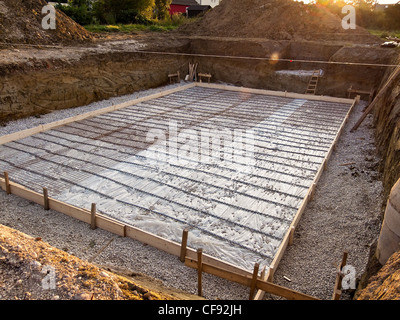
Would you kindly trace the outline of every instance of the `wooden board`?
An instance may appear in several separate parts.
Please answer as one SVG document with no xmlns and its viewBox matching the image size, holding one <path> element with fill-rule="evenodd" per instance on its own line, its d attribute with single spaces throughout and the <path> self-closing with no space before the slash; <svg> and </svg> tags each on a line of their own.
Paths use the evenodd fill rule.
<svg viewBox="0 0 400 320">
<path fill-rule="evenodd" d="M 298 292 L 294 290 L 283 287 L 261 279 L 257 279 L 255 285 L 256 288 L 265 292 L 286 298 L 292 300 L 319 300 L 312 296 Z M 213 265 L 206 263 L 203 260 L 202 265 L 202 271 L 227 280 L 241 284 L 250 288 L 252 284 L 253 279 L 252 274 L 247 276 L 228 271 Z M 192 268 L 197 269 L 197 261 L 193 259 L 187 258 L 185 261 L 185 265 Z"/>
<path fill-rule="evenodd" d="M 200 82 L 196 82 L 196 86 L 208 88 L 211 88 L 224 90 L 241 92 L 258 94 L 274 96 L 284 97 L 296 99 L 315 100 L 320 101 L 333 102 L 349 104 L 353 103 L 355 99 L 339 98 L 327 96 L 320 96 L 308 94 L 301 94 L 289 92 L 272 91 L 268 90 L 260 89 L 256 89 L 241 87 L 232 86 Z"/>
<path fill-rule="evenodd" d="M 171 241 L 129 225 L 124 224 L 119 221 L 100 214 L 96 214 L 96 223 L 97 227 L 120 236 L 125 236 L 150 245 L 153 247 L 178 257 L 180 257 L 181 249 L 181 244 L 173 241 Z M 90 227 L 91 221 L 91 211 L 76 207 L 58 200 L 49 197 L 49 207 L 50 209 L 67 215 L 78 220 L 87 223 Z M 40 205 L 44 205 L 44 195 L 28 189 L 21 185 L 10 181 L 11 193 L 27 200 L 31 201 Z M 203 253 L 203 261 L 215 265 L 231 272 L 234 272 L 246 276 L 251 275 L 251 273 L 243 269 Z M 186 248 L 186 256 L 192 258 L 197 258 L 197 251 L 191 248 Z M 4 192 L 6 188 L 4 178 L 0 178 L 0 185 Z"/>
<path fill-rule="evenodd" d="M 187 85 L 177 87 L 173 89 L 162 91 L 158 93 L 147 96 L 126 102 L 86 113 L 64 119 L 17 132 L 11 134 L 0 136 L 0 145 L 13 141 L 14 141 L 45 131 L 67 124 L 74 122 L 83 120 L 88 118 L 107 113 L 124 108 L 143 102 L 161 97 L 170 94 L 190 88 L 196 85 L 195 82 Z"/>
<path fill-rule="evenodd" d="M 377 103 L 385 93 L 387 89 L 396 78 L 400 72 L 400 66 L 397 66 L 396 68 L 390 76 L 382 88 L 378 93 L 370 105 L 369 105 L 360 118 L 350 131 L 352 132 L 358 129 L 358 128 L 367 116 L 370 113 Z"/>
</svg>

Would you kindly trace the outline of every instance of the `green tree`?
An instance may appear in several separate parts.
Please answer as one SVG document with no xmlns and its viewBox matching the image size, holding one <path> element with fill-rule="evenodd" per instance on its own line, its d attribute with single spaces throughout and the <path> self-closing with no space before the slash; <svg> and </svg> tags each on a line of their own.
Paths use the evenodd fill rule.
<svg viewBox="0 0 400 320">
<path fill-rule="evenodd" d="M 155 17 L 160 20 L 165 20 L 163 19 L 169 18 L 169 11 L 172 0 L 155 0 L 155 10 L 154 8 Z"/>
<path fill-rule="evenodd" d="M 147 23 L 148 21 L 145 16 L 145 14 L 153 4 L 155 0 L 97 0 L 93 5 L 93 12 L 97 20 L 102 23 L 107 23 L 111 24 L 116 23 Z"/>
<path fill-rule="evenodd" d="M 356 9 L 356 17 L 357 25 L 367 28 L 373 28 L 375 24 L 376 14 L 374 10 L 375 4 L 376 4 L 376 0 L 355 0 L 351 1 L 351 3 Z"/>
<path fill-rule="evenodd" d="M 400 4 L 397 4 L 390 6 L 384 10 L 385 16 L 385 28 L 388 30 L 400 30 Z"/>
<path fill-rule="evenodd" d="M 55 6 L 55 8 L 63 12 L 76 22 L 82 25 L 90 24 L 92 21 L 92 13 L 89 9 L 90 3 L 91 5 L 90 0 L 68 0 L 69 6 L 64 6 L 59 3 Z"/>
</svg>

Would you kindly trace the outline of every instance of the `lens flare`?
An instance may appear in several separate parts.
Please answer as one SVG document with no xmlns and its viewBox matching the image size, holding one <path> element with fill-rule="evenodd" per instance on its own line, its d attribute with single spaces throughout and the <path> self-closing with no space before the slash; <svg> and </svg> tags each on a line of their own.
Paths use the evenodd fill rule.
<svg viewBox="0 0 400 320">
<path fill-rule="evenodd" d="M 270 56 L 270 58 L 269 63 L 272 64 L 276 64 L 279 60 L 280 56 L 279 58 L 279 53 L 275 52 Z"/>
</svg>

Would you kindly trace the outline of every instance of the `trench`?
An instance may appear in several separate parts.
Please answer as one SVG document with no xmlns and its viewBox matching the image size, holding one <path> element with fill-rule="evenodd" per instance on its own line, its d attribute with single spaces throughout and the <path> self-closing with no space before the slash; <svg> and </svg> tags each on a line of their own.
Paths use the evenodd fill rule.
<svg viewBox="0 0 400 320">
<path fill-rule="evenodd" d="M 323 69 L 324 74 L 319 85 L 317 95 L 347 97 L 347 89 L 352 86 L 360 90 L 378 89 L 387 77 L 389 68 L 357 65 L 323 64 L 322 61 L 374 64 L 397 64 L 396 52 L 376 47 L 361 48 L 339 44 L 322 44 L 314 42 L 301 42 L 248 40 L 244 43 L 230 39 L 224 40 L 197 39 L 179 39 L 179 45 L 155 50 L 177 53 L 177 55 L 151 54 L 144 52 L 129 52 L 89 53 L 84 55 L 77 61 L 47 59 L 36 61 L 34 65 L 24 64 L 1 66 L 0 121 L 6 122 L 10 120 L 32 116 L 37 116 L 57 110 L 78 107 L 97 101 L 119 96 L 150 88 L 155 88 L 168 83 L 167 74 L 179 70 L 186 75 L 189 62 L 199 64 L 199 72 L 212 73 L 212 82 L 223 82 L 245 87 L 303 93 L 308 83 L 309 74 L 298 74 L 299 70 Z M 385 96 L 374 111 L 377 144 L 383 160 L 381 167 L 384 177 L 385 199 L 388 196 L 390 189 L 400 176 L 399 160 L 399 125 L 398 80 L 390 87 Z M 286 62 L 271 63 L 268 59 L 261 60 L 179 55 L 179 53 L 257 58 L 256 57 L 268 58 L 272 53 L 283 59 L 302 59 L 315 61 L 314 63 Z M 368 100 L 368 96 L 363 96 L 363 100 Z M 154 51 L 150 46 L 149 51 Z"/>
<path fill-rule="evenodd" d="M 37 58 L 0 65 L 0 121 L 4 122 L 29 116 L 38 116 L 57 110 L 83 106 L 94 102 L 168 84 L 168 75 L 179 70 L 183 76 L 188 73 L 188 63 L 198 63 L 198 72 L 208 73 L 212 74 L 212 82 L 222 82 L 244 87 L 301 93 L 305 92 L 310 76 L 309 72 L 315 69 L 324 70 L 315 94 L 339 97 L 348 97 L 347 89 L 351 86 L 356 89 L 369 91 L 378 88 L 387 68 L 377 66 L 328 64 L 323 62 L 335 62 L 377 64 L 387 64 L 392 61 L 394 52 L 371 45 L 366 47 L 348 46 L 338 43 L 275 41 L 255 39 L 212 39 L 178 37 L 172 41 L 162 38 L 149 40 L 145 47 L 135 50 L 119 48 L 117 44 L 113 44 L 112 50 L 105 52 L 91 48 L 85 51 L 76 59 L 58 58 L 56 51 Z M 295 62 L 281 61 L 275 62 L 268 59 L 271 55 L 283 59 L 307 60 L 315 62 Z M 73 52 L 75 48 L 65 48 L 67 57 L 69 49 Z M 261 58 L 266 60 L 253 60 L 247 58 Z M 365 95 L 361 98 L 369 100 Z"/>
</svg>

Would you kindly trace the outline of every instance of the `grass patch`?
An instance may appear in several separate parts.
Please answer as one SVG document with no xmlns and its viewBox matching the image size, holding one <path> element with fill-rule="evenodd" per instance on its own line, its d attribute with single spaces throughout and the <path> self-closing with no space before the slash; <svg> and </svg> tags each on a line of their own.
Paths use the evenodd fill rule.
<svg viewBox="0 0 400 320">
<path fill-rule="evenodd" d="M 123 24 L 107 25 L 95 24 L 85 25 L 84 28 L 90 32 L 97 33 L 111 33 L 115 32 L 128 33 L 132 33 L 140 31 L 157 32 L 166 32 L 171 31 L 175 29 L 184 24 L 194 22 L 198 18 L 191 18 L 175 17 L 175 18 L 162 21 L 153 20 L 152 24 L 147 25 L 141 24 Z"/>
<path fill-rule="evenodd" d="M 156 23 L 151 25 L 135 24 L 127 24 L 107 25 L 103 25 L 93 24 L 84 26 L 86 30 L 90 32 L 97 33 L 102 33 L 106 32 L 111 33 L 113 32 L 130 33 L 141 31 L 160 32 L 164 32 L 173 30 L 179 27 L 179 25 L 177 25 Z"/>
<path fill-rule="evenodd" d="M 137 31 L 144 31 L 149 30 L 151 26 L 148 26 L 140 24 L 130 24 L 106 25 L 93 24 L 89 25 L 85 25 L 84 28 L 90 32 L 97 33 L 102 33 L 106 32 L 111 33 L 115 32 L 130 33 Z"/>
<path fill-rule="evenodd" d="M 372 29 L 367 30 L 372 34 L 381 38 L 385 40 L 386 40 L 386 37 L 395 37 L 400 38 L 400 30 L 394 31 L 378 30 Z"/>
</svg>

